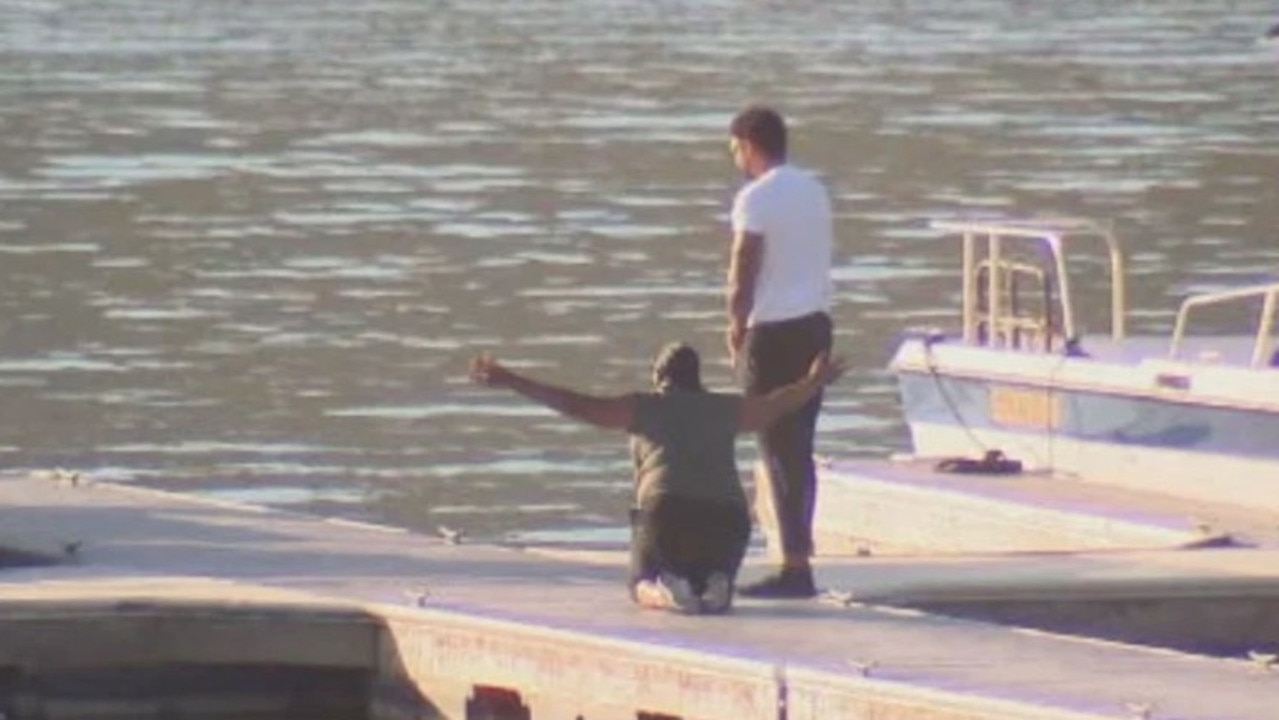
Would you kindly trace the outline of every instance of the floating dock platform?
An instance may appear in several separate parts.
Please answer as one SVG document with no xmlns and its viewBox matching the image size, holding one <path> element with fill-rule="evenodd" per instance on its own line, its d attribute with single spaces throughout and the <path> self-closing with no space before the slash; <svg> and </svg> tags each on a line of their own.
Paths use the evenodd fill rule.
<svg viewBox="0 0 1279 720">
<path fill-rule="evenodd" d="M 1172 500 L 1090 497 L 1088 506 L 1057 487 L 981 487 L 980 492 L 908 472 L 897 479 L 900 498 L 875 506 L 857 500 L 858 472 L 883 499 L 893 495 L 892 467 L 844 466 L 844 487 L 824 479 L 859 515 L 854 551 L 818 557 L 818 581 L 828 592 L 816 601 L 739 600 L 730 616 L 687 617 L 637 610 L 626 599 L 624 552 L 500 547 L 126 486 L 49 477 L 0 477 L 0 640 L 0 710 L 8 720 L 249 718 L 336 720 L 524 718 L 578 720 L 1273 720 L 1279 716 L 1279 551 L 1264 543 L 1219 542 L 1235 523 L 1262 537 L 1267 521 L 1257 516 L 1181 519 Z M 1012 528 L 1017 511 L 1038 540 L 1018 546 Z M 1058 544 L 1057 521 L 1083 539 Z M 744 578 L 763 573 L 763 557 L 751 557 Z M 1058 518 L 1032 514 L 1039 507 L 1057 508 Z"/>
</svg>

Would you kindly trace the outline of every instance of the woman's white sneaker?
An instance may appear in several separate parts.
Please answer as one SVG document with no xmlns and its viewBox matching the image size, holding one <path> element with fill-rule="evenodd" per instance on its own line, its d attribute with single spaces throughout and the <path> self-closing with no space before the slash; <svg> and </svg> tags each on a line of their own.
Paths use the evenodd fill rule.
<svg viewBox="0 0 1279 720">
<path fill-rule="evenodd" d="M 640 606 L 652 609 L 658 609 L 687 614 L 697 614 L 701 612 L 701 602 L 686 579 L 669 573 L 662 573 L 656 580 L 640 580 L 635 585 L 635 599 Z"/>
<path fill-rule="evenodd" d="M 721 614 L 727 612 L 731 607 L 733 596 L 733 584 L 731 578 L 725 573 L 716 571 L 710 574 L 706 582 L 706 587 L 701 597 L 702 612 L 713 614 Z"/>
</svg>

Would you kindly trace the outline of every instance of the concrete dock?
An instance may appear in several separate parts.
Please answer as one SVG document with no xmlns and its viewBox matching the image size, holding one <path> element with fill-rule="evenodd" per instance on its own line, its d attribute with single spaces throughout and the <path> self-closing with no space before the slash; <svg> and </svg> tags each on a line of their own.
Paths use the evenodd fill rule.
<svg viewBox="0 0 1279 720">
<path fill-rule="evenodd" d="M 15 558 L 45 558 L 49 564 L 15 563 L 0 574 L 0 706 L 8 719 L 187 718 L 562 718 L 586 720 L 809 720 L 843 718 L 886 720 L 1275 720 L 1279 715 L 1279 672 L 1271 669 L 1279 642 L 1279 548 L 1181 541 L 1230 532 L 1195 518 L 1186 534 L 1164 522 L 1178 515 L 1170 500 L 1147 499 L 1160 513 L 1132 512 L 1170 533 L 1135 549 L 1116 546 L 1046 552 L 919 554 L 856 553 L 819 557 L 818 580 L 830 592 L 815 601 L 741 601 L 726 617 L 684 617 L 636 610 L 625 598 L 623 552 L 521 549 L 463 543 L 391 529 L 109 484 L 25 476 L 0 478 L 0 547 Z M 1266 519 L 1251 515 L 1216 519 L 1259 534 Z M 998 500 L 1007 504 L 1026 489 L 1003 489 Z M 763 572 L 754 557 L 745 577 Z"/>
<path fill-rule="evenodd" d="M 867 548 L 874 551 L 949 554 L 1032 552 L 1067 552 L 1201 547 L 1241 541 L 1251 545 L 1265 541 L 1279 546 L 1279 526 L 1269 513 L 1232 506 L 1138 492 L 1119 487 L 1031 472 L 1006 475 L 959 474 L 934 471 L 935 462 L 904 457 L 898 460 L 824 460 L 820 464 L 821 497 L 814 525 L 820 553 L 839 555 Z"/>
</svg>

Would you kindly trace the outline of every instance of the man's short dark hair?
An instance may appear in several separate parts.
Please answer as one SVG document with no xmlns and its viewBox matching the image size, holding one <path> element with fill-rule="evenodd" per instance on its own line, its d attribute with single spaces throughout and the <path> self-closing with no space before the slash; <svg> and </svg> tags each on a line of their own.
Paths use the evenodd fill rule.
<svg viewBox="0 0 1279 720">
<path fill-rule="evenodd" d="M 740 140 L 746 140 L 771 159 L 776 160 L 785 160 L 787 152 L 787 131 L 785 122 L 779 113 L 770 108 L 758 105 L 749 107 L 737 114 L 733 119 L 730 126 L 730 134 Z"/>
<path fill-rule="evenodd" d="M 654 362 L 653 371 L 655 382 L 660 387 L 670 387 L 687 391 L 699 391 L 703 389 L 700 377 L 700 358 L 695 349 L 687 343 L 669 343 L 660 350 Z"/>
</svg>

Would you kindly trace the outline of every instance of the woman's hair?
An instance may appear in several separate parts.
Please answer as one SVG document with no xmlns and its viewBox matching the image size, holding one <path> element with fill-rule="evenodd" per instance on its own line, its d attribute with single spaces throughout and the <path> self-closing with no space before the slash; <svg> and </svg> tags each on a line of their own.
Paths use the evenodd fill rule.
<svg viewBox="0 0 1279 720">
<path fill-rule="evenodd" d="M 653 364 L 653 374 L 654 384 L 661 389 L 671 388 L 688 391 L 703 391 L 700 375 L 700 358 L 695 349 L 686 343 L 674 342 L 666 345 L 658 353 Z"/>
</svg>

